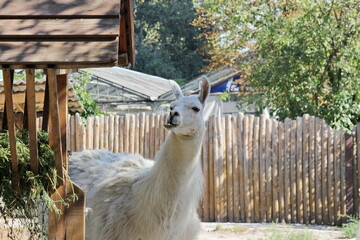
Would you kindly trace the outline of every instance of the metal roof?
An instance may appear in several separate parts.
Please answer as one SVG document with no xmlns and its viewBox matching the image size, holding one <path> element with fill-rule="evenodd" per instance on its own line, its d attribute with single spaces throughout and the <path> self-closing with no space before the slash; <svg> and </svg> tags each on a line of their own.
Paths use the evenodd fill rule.
<svg viewBox="0 0 360 240">
<path fill-rule="evenodd" d="M 215 85 L 221 82 L 226 81 L 231 78 L 239 74 L 239 72 L 233 69 L 227 68 L 226 68 L 217 72 L 207 73 L 199 76 L 189 82 L 181 87 L 182 91 L 183 91 L 184 95 L 189 95 L 197 93 L 200 89 L 200 82 L 204 76 L 205 77 L 208 78 L 211 86 Z M 164 99 L 171 98 L 172 96 L 172 92 L 170 91 L 161 95 L 160 98 Z"/>
<path fill-rule="evenodd" d="M 102 79 L 112 85 L 127 89 L 144 97 L 153 101 L 159 98 L 159 96 L 169 91 L 171 91 L 171 87 L 168 79 L 146 74 L 139 72 L 131 70 L 118 67 L 114 67 L 110 68 L 91 68 L 90 73 L 95 76 L 100 80 Z"/>
</svg>

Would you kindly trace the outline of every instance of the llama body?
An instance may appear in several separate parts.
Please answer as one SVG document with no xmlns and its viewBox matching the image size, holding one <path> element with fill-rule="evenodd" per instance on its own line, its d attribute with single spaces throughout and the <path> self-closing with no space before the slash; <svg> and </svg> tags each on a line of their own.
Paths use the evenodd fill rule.
<svg viewBox="0 0 360 240">
<path fill-rule="evenodd" d="M 202 90 L 199 97 L 191 96 L 183 97 L 178 85 L 174 85 L 173 90 L 178 100 L 172 103 L 170 116 L 165 125 L 171 132 L 155 156 L 155 161 L 149 160 L 135 154 L 115 154 L 105 150 L 89 150 L 79 153 L 74 153 L 70 160 L 69 173 L 72 180 L 86 191 L 86 199 L 88 208 L 86 228 L 86 239 L 162 240 L 190 240 L 195 238 L 200 228 L 200 221 L 197 214 L 197 206 L 202 195 L 203 179 L 199 158 L 204 130 L 204 122 L 202 118 L 202 110 L 208 94 L 209 86 L 207 81 L 203 81 Z"/>
</svg>

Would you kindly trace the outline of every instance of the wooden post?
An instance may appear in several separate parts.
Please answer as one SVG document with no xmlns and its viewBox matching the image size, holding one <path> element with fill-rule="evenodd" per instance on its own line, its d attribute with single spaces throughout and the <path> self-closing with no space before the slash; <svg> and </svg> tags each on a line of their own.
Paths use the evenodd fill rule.
<svg viewBox="0 0 360 240">
<path fill-rule="evenodd" d="M 62 75 L 57 75 L 57 83 L 58 97 L 59 111 L 60 133 L 61 137 L 62 157 L 63 161 L 62 162 L 66 170 L 68 165 L 67 152 L 67 136 L 68 114 L 68 85 L 67 74 L 60 74 Z"/>
<path fill-rule="evenodd" d="M 14 181 L 13 185 L 16 192 L 20 192 L 20 185 L 18 169 L 18 162 L 17 153 L 16 140 L 15 119 L 13 109 L 13 100 L 12 96 L 13 92 L 13 74 L 12 74 L 10 69 L 6 68 L 4 69 L 3 70 L 3 77 L 5 94 L 6 110 L 5 109 L 6 122 L 8 130 L 9 140 L 10 144 L 11 158 L 11 169 L 13 172 L 14 176 L 13 181 Z"/>
<path fill-rule="evenodd" d="M 27 125 L 29 132 L 29 136 L 30 158 L 30 167 L 31 171 L 35 173 L 35 174 L 38 173 L 39 168 L 38 155 L 37 138 L 36 115 L 35 82 L 35 70 L 33 69 L 26 69 L 26 107 Z"/>
<path fill-rule="evenodd" d="M 55 69 L 47 69 L 49 85 L 49 105 L 51 125 L 51 129 L 49 132 L 49 146 L 53 149 L 55 157 L 55 163 L 58 177 L 57 180 L 57 185 L 60 186 L 64 184 L 63 161 L 62 143 L 61 139 L 60 120 L 59 113 L 58 94 L 56 77 L 55 73 Z"/>
</svg>

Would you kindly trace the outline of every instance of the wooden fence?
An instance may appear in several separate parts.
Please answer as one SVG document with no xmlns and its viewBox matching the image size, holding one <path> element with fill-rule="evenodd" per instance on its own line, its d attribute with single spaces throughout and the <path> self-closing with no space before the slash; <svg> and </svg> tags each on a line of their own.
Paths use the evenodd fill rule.
<svg viewBox="0 0 360 240">
<path fill-rule="evenodd" d="M 240 114 L 226 117 L 213 116 L 206 122 L 207 128 L 203 143 L 201 159 L 205 182 L 205 192 L 203 201 L 199 209 L 199 213 L 203 221 L 256 222 L 277 222 L 337 225 L 344 221 L 344 214 L 357 214 L 359 209 L 360 163 L 360 123 L 350 135 L 332 129 L 322 120 L 306 115 L 295 120 L 286 119 L 283 123 L 264 117 L 245 116 Z M 106 148 L 114 152 L 126 152 L 139 153 L 151 159 L 166 137 L 167 131 L 163 128 L 164 116 L 139 114 L 122 116 L 100 116 L 88 118 L 85 128 L 78 115 L 71 117 L 69 127 L 70 144 L 69 151 L 80 151 L 85 149 Z"/>
</svg>

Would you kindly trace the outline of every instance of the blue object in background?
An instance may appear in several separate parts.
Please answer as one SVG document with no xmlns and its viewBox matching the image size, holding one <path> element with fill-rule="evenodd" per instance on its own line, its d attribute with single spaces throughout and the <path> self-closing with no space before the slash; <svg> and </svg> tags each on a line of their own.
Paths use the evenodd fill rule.
<svg viewBox="0 0 360 240">
<path fill-rule="evenodd" d="M 210 93 L 221 93 L 225 92 L 232 93 L 238 93 L 240 88 L 240 84 L 234 83 L 236 80 L 240 79 L 240 76 L 236 76 L 226 81 L 225 81 L 216 85 L 211 87 L 211 89 Z"/>
</svg>

